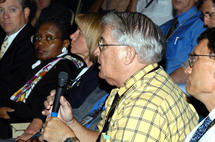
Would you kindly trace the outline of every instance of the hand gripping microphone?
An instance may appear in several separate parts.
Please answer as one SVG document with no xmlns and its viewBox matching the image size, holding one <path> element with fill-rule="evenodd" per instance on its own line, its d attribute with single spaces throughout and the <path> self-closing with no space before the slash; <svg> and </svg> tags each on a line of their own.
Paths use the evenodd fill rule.
<svg viewBox="0 0 215 142">
<path fill-rule="evenodd" d="M 58 112 L 60 105 L 60 95 L 61 97 L 64 93 L 65 92 L 68 79 L 68 73 L 64 72 L 60 72 L 58 76 L 58 86 L 56 92 L 54 101 L 53 105 L 52 114 L 51 112 L 51 117 L 56 117 L 58 116 Z"/>
</svg>

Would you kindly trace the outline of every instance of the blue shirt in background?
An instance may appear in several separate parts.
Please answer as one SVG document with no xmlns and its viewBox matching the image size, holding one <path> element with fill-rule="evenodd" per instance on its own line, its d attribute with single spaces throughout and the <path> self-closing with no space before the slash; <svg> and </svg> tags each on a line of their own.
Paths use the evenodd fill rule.
<svg viewBox="0 0 215 142">
<path fill-rule="evenodd" d="M 169 37 L 166 41 L 166 56 L 165 54 L 166 65 L 165 69 L 168 74 L 172 73 L 172 72 L 181 67 L 182 63 L 184 63 L 188 58 L 189 53 L 191 53 L 192 49 L 196 46 L 197 42 L 197 39 L 201 33 L 205 30 L 203 22 L 201 19 L 201 12 L 199 12 L 195 6 L 190 9 L 184 13 L 176 16 L 178 18 L 178 22 L 177 26 L 175 30 Z M 161 29 L 164 33 L 164 35 L 166 35 L 173 21 L 173 19 L 164 24 L 160 27 Z"/>
</svg>

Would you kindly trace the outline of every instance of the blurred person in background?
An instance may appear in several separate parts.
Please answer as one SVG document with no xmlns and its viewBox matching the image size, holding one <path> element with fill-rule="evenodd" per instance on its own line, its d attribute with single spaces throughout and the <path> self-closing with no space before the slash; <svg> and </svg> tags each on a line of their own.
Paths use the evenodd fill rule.
<svg viewBox="0 0 215 142">
<path fill-rule="evenodd" d="M 201 10 L 203 14 L 203 18 L 204 24 L 206 27 L 211 28 L 215 27 L 215 0 L 204 0 L 201 6 L 200 5 L 200 10 Z"/>
</svg>

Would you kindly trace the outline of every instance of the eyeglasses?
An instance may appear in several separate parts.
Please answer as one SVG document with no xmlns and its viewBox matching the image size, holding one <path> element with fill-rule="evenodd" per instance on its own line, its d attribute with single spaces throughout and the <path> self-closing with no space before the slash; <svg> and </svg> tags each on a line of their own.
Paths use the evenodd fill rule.
<svg viewBox="0 0 215 142">
<path fill-rule="evenodd" d="M 190 67 L 192 68 L 194 64 L 197 60 L 197 58 L 195 57 L 201 56 L 210 57 L 208 58 L 213 58 L 214 60 L 215 56 L 215 55 L 203 55 L 193 54 L 189 54 L 188 62 Z"/>
<path fill-rule="evenodd" d="M 59 37 L 54 37 L 51 35 L 43 35 L 45 36 L 41 35 L 35 35 L 34 38 L 34 42 L 41 41 L 44 36 L 46 38 L 44 39 L 48 42 L 50 42 L 56 39 L 59 39 Z"/>
<path fill-rule="evenodd" d="M 202 18 L 205 18 L 210 19 L 214 16 L 215 12 L 205 12 L 207 13 L 202 13 Z"/>
<path fill-rule="evenodd" d="M 104 50 L 106 48 L 104 47 L 111 46 L 127 46 L 129 45 L 119 44 L 103 44 L 103 38 L 99 38 L 101 39 L 99 40 L 98 45 L 100 52 Z"/>
</svg>

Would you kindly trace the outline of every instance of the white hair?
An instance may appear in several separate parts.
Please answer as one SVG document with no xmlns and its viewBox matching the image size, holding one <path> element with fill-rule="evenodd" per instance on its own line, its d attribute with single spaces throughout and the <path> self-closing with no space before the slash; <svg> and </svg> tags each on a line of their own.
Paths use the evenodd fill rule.
<svg viewBox="0 0 215 142">
<path fill-rule="evenodd" d="M 164 47 L 164 43 L 165 41 L 162 33 L 158 26 L 153 23 L 149 18 L 142 14 L 134 12 L 133 13 L 129 12 L 111 12 L 104 16 L 102 20 L 105 25 L 110 25 L 112 29 L 112 35 L 115 41 L 116 41 L 121 44 L 130 46 L 134 48 L 142 63 L 151 64 L 151 63 L 155 63 L 161 61 L 163 55 L 165 50 Z"/>
</svg>

